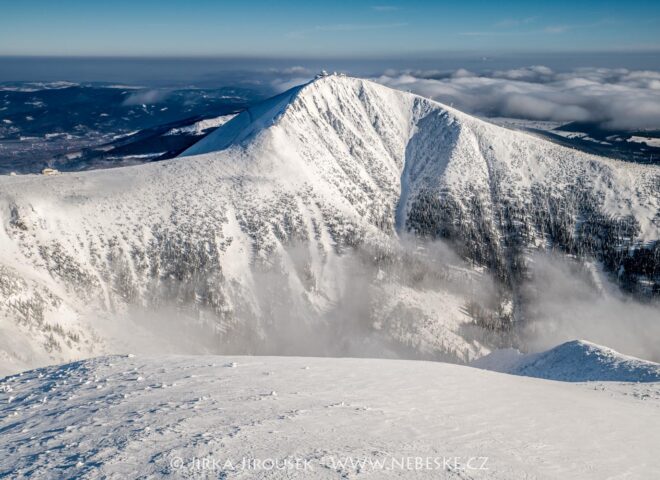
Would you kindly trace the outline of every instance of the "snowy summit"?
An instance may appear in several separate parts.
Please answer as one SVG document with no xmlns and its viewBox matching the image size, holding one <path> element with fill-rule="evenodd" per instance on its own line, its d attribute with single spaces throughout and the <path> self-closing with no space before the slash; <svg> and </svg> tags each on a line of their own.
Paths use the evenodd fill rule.
<svg viewBox="0 0 660 480">
<path fill-rule="evenodd" d="M 530 252 L 558 252 L 601 261 L 603 274 L 642 296 L 658 288 L 658 278 L 650 274 L 658 261 L 660 170 L 654 166 L 630 164 L 582 153 L 530 135 L 496 126 L 430 100 L 357 78 L 329 74 L 241 112 L 185 152 L 181 158 L 138 166 L 46 176 L 0 176 L 0 289 L 0 351 L 5 372 L 98 354 L 142 349 L 146 342 L 154 351 L 376 355 L 411 356 L 468 362 L 499 347 L 490 341 L 492 329 L 508 332 L 519 318 L 533 317 L 518 292 L 527 275 Z M 437 244 L 410 247 L 410 237 L 445 241 L 455 254 Z M 488 301 L 475 300 L 473 292 L 488 292 Z M 362 278 L 363 292 L 353 287 L 352 278 Z"/>
<path fill-rule="evenodd" d="M 230 117 L 211 121 L 218 128 L 173 160 L 108 170 L 0 177 L 0 371 L 12 375 L 0 380 L 0 476 L 39 478 L 367 478 L 647 478 L 660 464 L 649 446 L 660 443 L 659 366 L 586 342 L 570 342 L 542 353 L 524 355 L 510 348 L 537 322 L 540 287 L 533 288 L 535 261 L 544 254 L 579 264 L 595 290 L 623 289 L 641 297 L 653 295 L 658 289 L 660 169 L 590 155 L 480 120 L 428 99 L 357 78 L 326 74 Z M 192 130 L 202 132 L 212 124 L 199 122 Z M 140 355 L 102 356 L 133 350 Z"/>
</svg>

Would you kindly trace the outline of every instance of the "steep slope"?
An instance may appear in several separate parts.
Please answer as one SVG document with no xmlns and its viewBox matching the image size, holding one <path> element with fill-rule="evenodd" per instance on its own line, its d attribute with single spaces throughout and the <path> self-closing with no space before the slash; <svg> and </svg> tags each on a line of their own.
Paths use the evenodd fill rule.
<svg viewBox="0 0 660 480">
<path fill-rule="evenodd" d="M 435 102 L 358 79 L 331 76 L 300 86 L 238 115 L 175 160 L 141 166 L 47 177 L 0 177 L 0 347 L 7 370 L 100 352 L 142 348 L 183 352 L 334 354 L 425 357 L 467 361 L 509 342 L 493 331 L 509 331 L 523 303 L 517 290 L 529 248 L 549 248 L 599 258 L 627 288 L 643 292 L 658 287 L 659 169 L 594 157 L 477 120 Z M 460 258 L 440 244 L 407 239 L 408 230 L 418 238 L 445 239 L 459 251 Z"/>
<path fill-rule="evenodd" d="M 283 140 L 276 146 L 287 159 L 301 157 L 305 167 L 339 190 L 371 222 L 388 231 L 394 218 L 398 230 L 410 229 L 425 236 L 455 239 L 467 256 L 492 268 L 504 282 L 513 283 L 521 270 L 519 250 L 529 246 L 547 247 L 578 255 L 594 255 L 616 273 L 626 288 L 648 293 L 658 290 L 660 213 L 660 168 L 618 162 L 588 155 L 525 134 L 498 127 L 423 98 L 388 89 L 362 80 L 333 76 L 292 90 L 253 110 L 247 110 L 231 124 L 198 143 L 183 155 L 210 153 L 248 142 L 264 127 L 277 121 L 277 133 Z"/>
<path fill-rule="evenodd" d="M 651 382 L 660 382 L 660 364 L 646 361 L 633 357 L 623 355 L 611 349 L 585 341 L 570 341 L 544 352 L 531 354 L 522 354 L 516 350 L 512 349 L 496 351 L 471 363 L 475 367 L 506 373 L 555 380 L 578 382 L 587 381 Z"/>
<path fill-rule="evenodd" d="M 320 478 L 543 479 L 649 478 L 660 469 L 660 458 L 653 447 L 660 442 L 660 384 L 605 385 L 560 383 L 506 375 L 446 363 L 396 360 L 260 357 L 172 356 L 112 356 L 33 371 L 0 380 L 0 476 L 15 478 L 250 478 Z"/>
</svg>

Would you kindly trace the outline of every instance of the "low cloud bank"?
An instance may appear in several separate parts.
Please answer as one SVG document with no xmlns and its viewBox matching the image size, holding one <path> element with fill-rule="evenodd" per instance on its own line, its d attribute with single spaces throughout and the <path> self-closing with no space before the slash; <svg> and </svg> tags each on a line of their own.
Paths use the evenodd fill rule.
<svg viewBox="0 0 660 480">
<path fill-rule="evenodd" d="M 171 93 L 171 91 L 163 89 L 147 89 L 145 90 L 140 90 L 129 95 L 122 103 L 123 106 L 148 105 L 157 104 L 163 102 Z"/>
<path fill-rule="evenodd" d="M 583 68 L 567 72 L 556 72 L 546 66 L 533 66 L 508 70 L 501 70 L 477 74 L 464 69 L 448 72 L 434 71 L 388 70 L 373 80 L 391 87 L 416 93 L 473 114 L 491 117 L 506 117 L 561 122 L 593 122 L 606 129 L 619 130 L 660 130 L 660 71 L 632 71 L 625 69 Z"/>
<path fill-rule="evenodd" d="M 523 285 L 523 293 L 526 298 L 526 320 L 521 334 L 524 346 L 531 351 L 541 351 L 570 340 L 583 339 L 632 355 L 660 363 L 660 324 L 658 316 L 660 305 L 657 300 L 637 301 L 621 292 L 593 262 L 578 262 L 567 257 L 549 254 L 535 254 L 530 260 L 530 281 Z"/>
</svg>

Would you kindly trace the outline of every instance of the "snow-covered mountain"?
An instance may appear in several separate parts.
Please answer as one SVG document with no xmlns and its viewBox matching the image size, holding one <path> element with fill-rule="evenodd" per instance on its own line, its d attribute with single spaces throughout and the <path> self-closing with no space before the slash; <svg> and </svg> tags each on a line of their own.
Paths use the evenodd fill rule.
<svg viewBox="0 0 660 480">
<path fill-rule="evenodd" d="M 472 366 L 500 372 L 555 380 L 579 382 L 586 381 L 650 382 L 660 382 L 660 364 L 621 354 L 609 348 L 594 344 L 590 342 L 576 340 L 562 344 L 544 352 L 529 354 L 523 354 L 514 349 L 497 350 L 472 362 Z"/>
<path fill-rule="evenodd" d="M 400 355 L 468 361 L 491 351 L 525 316 L 525 297 L 518 287 L 525 277 L 527 256 L 532 249 L 546 249 L 595 258 L 624 288 L 640 295 L 652 295 L 659 283 L 660 169 L 592 156 L 522 133 L 495 126 L 424 98 L 359 79 L 331 75 L 293 89 L 241 113 L 174 160 L 132 167 L 48 176 L 0 177 L 0 353 L 6 371 L 107 351 L 119 351 L 135 347 L 184 352 Z M 447 242 L 423 242 L 419 239 L 442 239 Z"/>
<path fill-rule="evenodd" d="M 0 476 L 12 478 L 165 478 L 318 478 L 541 479 L 652 478 L 660 469 L 656 446 L 660 443 L 660 384 L 568 383 L 513 376 L 445 363 L 401 360 L 274 357 L 152 356 L 105 357 L 31 371 L 0 380 Z"/>
</svg>

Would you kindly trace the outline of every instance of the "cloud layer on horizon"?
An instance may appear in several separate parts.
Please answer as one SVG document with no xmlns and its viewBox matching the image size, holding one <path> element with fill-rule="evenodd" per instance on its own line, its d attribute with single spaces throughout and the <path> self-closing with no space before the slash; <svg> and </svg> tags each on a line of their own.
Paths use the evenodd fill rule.
<svg viewBox="0 0 660 480">
<path fill-rule="evenodd" d="M 660 130 L 660 71 L 632 71 L 625 69 L 583 68 L 567 72 L 556 72 L 545 66 L 532 66 L 508 70 L 501 70 L 478 74 L 462 69 L 450 72 L 432 71 L 388 70 L 373 79 L 390 87 L 410 91 L 473 114 L 490 117 L 506 117 L 560 122 L 564 123 L 575 121 L 596 123 L 603 128 L 617 130 Z"/>
</svg>

